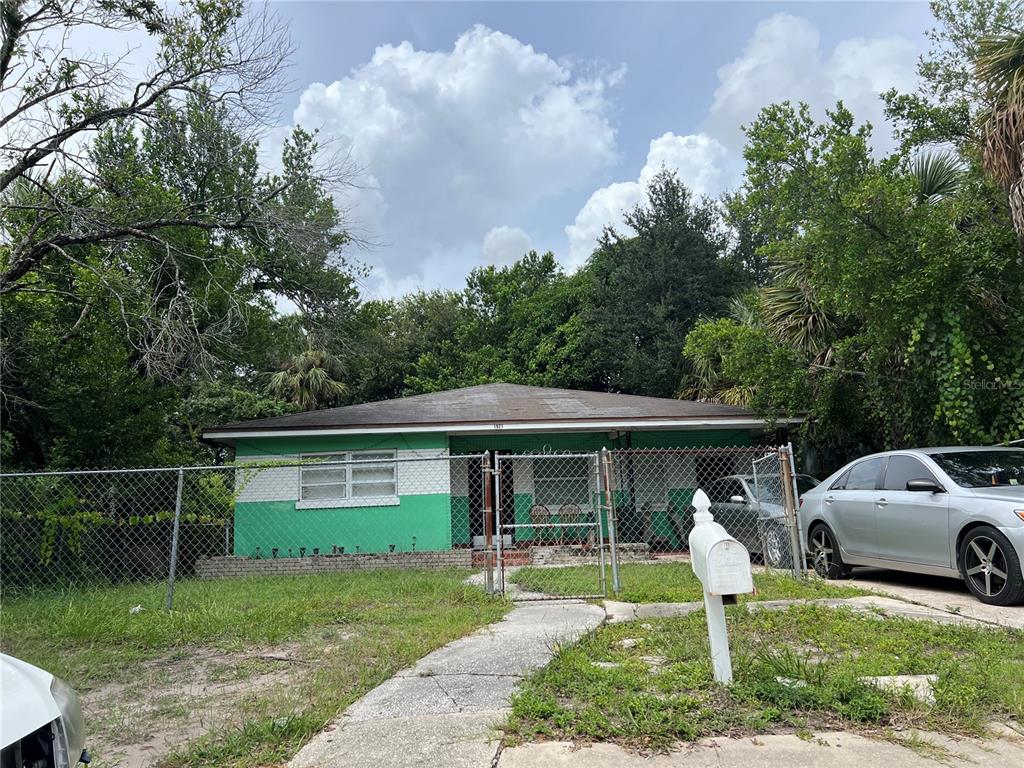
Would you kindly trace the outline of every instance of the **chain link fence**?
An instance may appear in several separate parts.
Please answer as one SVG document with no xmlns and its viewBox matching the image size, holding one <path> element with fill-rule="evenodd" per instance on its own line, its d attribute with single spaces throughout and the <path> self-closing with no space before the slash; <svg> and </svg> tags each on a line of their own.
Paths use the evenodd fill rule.
<svg viewBox="0 0 1024 768">
<path fill-rule="evenodd" d="M 620 450 L 582 453 L 448 455 L 444 449 L 412 451 L 376 450 L 327 453 L 312 456 L 241 458 L 231 466 L 0 474 L 0 587 L 5 593 L 83 585 L 166 581 L 170 608 L 175 580 L 384 568 L 465 568 L 482 572 L 485 587 L 517 597 L 598 597 L 619 589 L 618 563 L 685 551 L 693 520 L 692 495 L 698 487 L 709 493 L 714 517 L 764 565 L 799 572 L 803 567 L 796 517 L 800 478 L 793 474 L 791 453 L 785 448 L 708 448 Z"/>
<path fill-rule="evenodd" d="M 483 486 L 481 456 L 450 457 L 441 451 L 398 456 L 394 450 L 336 453 L 295 460 L 242 459 L 232 466 L 0 474 L 0 586 L 6 595 L 25 590 L 167 580 L 169 608 L 175 579 L 323 572 L 337 570 L 409 567 L 471 567 L 473 545 L 483 540 Z"/>
</svg>

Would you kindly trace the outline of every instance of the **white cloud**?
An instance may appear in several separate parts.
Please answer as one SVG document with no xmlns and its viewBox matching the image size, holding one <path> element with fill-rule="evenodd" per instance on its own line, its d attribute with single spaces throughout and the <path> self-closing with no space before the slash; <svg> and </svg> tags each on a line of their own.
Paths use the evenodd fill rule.
<svg viewBox="0 0 1024 768">
<path fill-rule="evenodd" d="M 859 122 L 870 121 L 875 128 L 875 146 L 882 151 L 893 146 L 884 120 L 883 105 L 877 94 L 893 86 L 909 93 L 916 87 L 916 68 L 919 45 L 903 37 L 853 38 L 841 41 L 831 52 L 822 49 L 819 31 L 806 19 L 785 14 L 776 14 L 758 25 L 740 56 L 717 70 L 720 84 L 715 92 L 705 130 L 718 138 L 738 157 L 744 141 L 741 126 L 754 120 L 762 107 L 785 100 L 806 102 L 820 114 L 841 99 Z"/>
<path fill-rule="evenodd" d="M 475 249 L 479 259 L 479 234 L 510 218 L 524 220 L 547 199 L 573 189 L 583 189 L 598 171 L 615 160 L 615 131 L 610 122 L 607 90 L 622 76 L 620 71 L 584 76 L 510 36 L 478 25 L 458 37 L 451 51 L 419 51 L 408 42 L 378 47 L 370 61 L 332 84 L 311 84 L 301 96 L 293 121 L 308 128 L 316 128 L 366 172 L 362 187 L 342 199 L 358 221 L 385 244 L 371 255 L 385 287 L 399 285 L 409 276 L 418 275 L 427 283 L 427 263 L 436 256 Z M 447 273 L 441 283 L 453 282 Z"/>
<path fill-rule="evenodd" d="M 533 248 L 532 240 L 525 231 L 517 227 L 502 226 L 493 228 L 485 235 L 483 242 L 483 259 L 485 264 L 500 266 L 510 264 L 521 258 Z"/>
<path fill-rule="evenodd" d="M 644 200 L 646 187 L 657 172 L 664 167 L 677 172 L 683 183 L 697 195 L 715 195 L 722 191 L 723 177 L 720 164 L 726 153 L 725 148 L 715 139 L 704 134 L 678 136 L 669 132 L 651 141 L 645 164 L 641 170 L 637 181 L 616 182 L 599 189 L 592 194 L 576 217 L 574 223 L 564 228 L 569 240 L 568 265 L 572 270 L 582 265 L 591 254 L 600 235 L 605 227 L 610 225 L 620 227 L 623 220 L 623 213 Z"/>
<path fill-rule="evenodd" d="M 759 23 L 740 56 L 718 69 L 719 84 L 700 133 L 682 137 L 668 132 L 652 142 L 638 181 L 615 182 L 592 193 L 572 224 L 564 228 L 569 240 L 568 266 L 576 269 L 586 260 L 605 226 L 621 226 L 622 213 L 643 200 L 645 184 L 663 164 L 678 171 L 681 179 L 696 193 L 714 195 L 739 183 L 743 167 L 742 152 L 745 139 L 741 126 L 752 122 L 764 106 L 783 101 L 807 101 L 819 116 L 841 99 L 859 122 L 871 122 L 874 127 L 874 145 L 877 151 L 891 150 L 893 144 L 878 94 L 892 86 L 904 92 L 914 92 L 917 84 L 916 65 L 921 46 L 903 37 L 852 38 L 839 42 L 831 52 L 822 50 L 819 30 L 806 19 L 785 14 L 777 14 Z"/>
</svg>

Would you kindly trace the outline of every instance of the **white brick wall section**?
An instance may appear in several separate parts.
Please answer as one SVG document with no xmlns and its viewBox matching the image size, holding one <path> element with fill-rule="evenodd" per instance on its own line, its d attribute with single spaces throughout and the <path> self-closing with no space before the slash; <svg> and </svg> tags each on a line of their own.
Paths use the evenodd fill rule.
<svg viewBox="0 0 1024 768">
<path fill-rule="evenodd" d="M 534 462 L 534 458 L 516 458 L 511 460 L 513 470 L 513 485 L 516 494 L 528 494 L 532 495 L 534 492 L 534 471 L 533 473 Z M 503 459 L 504 462 L 509 459 Z"/>
<path fill-rule="evenodd" d="M 679 456 L 669 454 L 666 458 L 665 477 L 665 486 L 672 489 L 691 488 L 696 487 L 696 470 L 693 456 Z"/>
<path fill-rule="evenodd" d="M 475 471 L 480 471 L 480 461 L 479 457 L 468 458 L 459 458 L 455 457 L 450 463 L 450 472 L 451 496 L 469 497 L 468 482 L 468 475 L 471 465 Z"/>
<path fill-rule="evenodd" d="M 272 467 L 259 470 L 240 468 L 236 470 L 236 488 L 241 488 L 237 498 L 238 502 L 294 501 L 298 499 L 299 487 L 299 470 L 297 466 L 286 466 L 284 467 Z M 259 463 L 297 460 L 296 456 L 279 455 L 275 456 L 239 457 L 239 463 Z"/>
<path fill-rule="evenodd" d="M 434 494 L 447 494 L 452 492 L 451 463 L 446 449 L 434 449 L 432 450 L 397 450 L 397 480 L 399 496 Z M 455 461 L 456 475 L 464 474 L 465 461 Z M 437 461 L 421 459 L 437 457 Z"/>
</svg>

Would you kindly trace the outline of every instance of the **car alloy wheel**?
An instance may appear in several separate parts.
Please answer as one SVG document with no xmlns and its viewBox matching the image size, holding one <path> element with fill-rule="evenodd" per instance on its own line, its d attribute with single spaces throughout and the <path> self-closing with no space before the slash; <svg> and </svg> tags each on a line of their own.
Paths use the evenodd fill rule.
<svg viewBox="0 0 1024 768">
<path fill-rule="evenodd" d="M 964 552 L 964 572 L 967 579 L 971 581 L 976 592 L 990 598 L 997 597 L 1006 587 L 1008 580 L 1008 568 L 1005 554 L 997 542 L 980 534 L 970 541 Z"/>
<path fill-rule="evenodd" d="M 811 552 L 812 564 L 815 572 L 824 578 L 830 578 L 835 555 L 832 538 L 826 528 L 820 527 L 811 535 Z"/>
<path fill-rule="evenodd" d="M 823 578 L 830 579 L 840 579 L 850 577 L 851 569 L 843 563 L 838 544 L 832 531 L 825 524 L 820 524 L 811 531 L 809 542 L 809 555 L 812 566 L 817 574 Z"/>
<path fill-rule="evenodd" d="M 764 545 L 765 549 L 764 556 L 764 561 L 767 566 L 775 568 L 780 568 L 785 566 L 787 559 L 785 554 L 787 549 L 786 536 L 784 530 L 779 526 L 773 525 L 766 530 Z"/>
</svg>

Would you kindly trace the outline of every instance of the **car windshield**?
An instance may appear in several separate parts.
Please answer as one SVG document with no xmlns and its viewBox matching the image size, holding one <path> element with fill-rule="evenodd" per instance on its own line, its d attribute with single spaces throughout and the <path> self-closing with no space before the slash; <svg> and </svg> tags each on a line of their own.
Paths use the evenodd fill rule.
<svg viewBox="0 0 1024 768">
<path fill-rule="evenodd" d="M 974 488 L 997 486 L 1024 486 L 1024 450 L 997 451 L 993 450 L 980 450 L 930 454 L 931 458 L 944 470 L 954 482 L 963 487 Z"/>
</svg>

